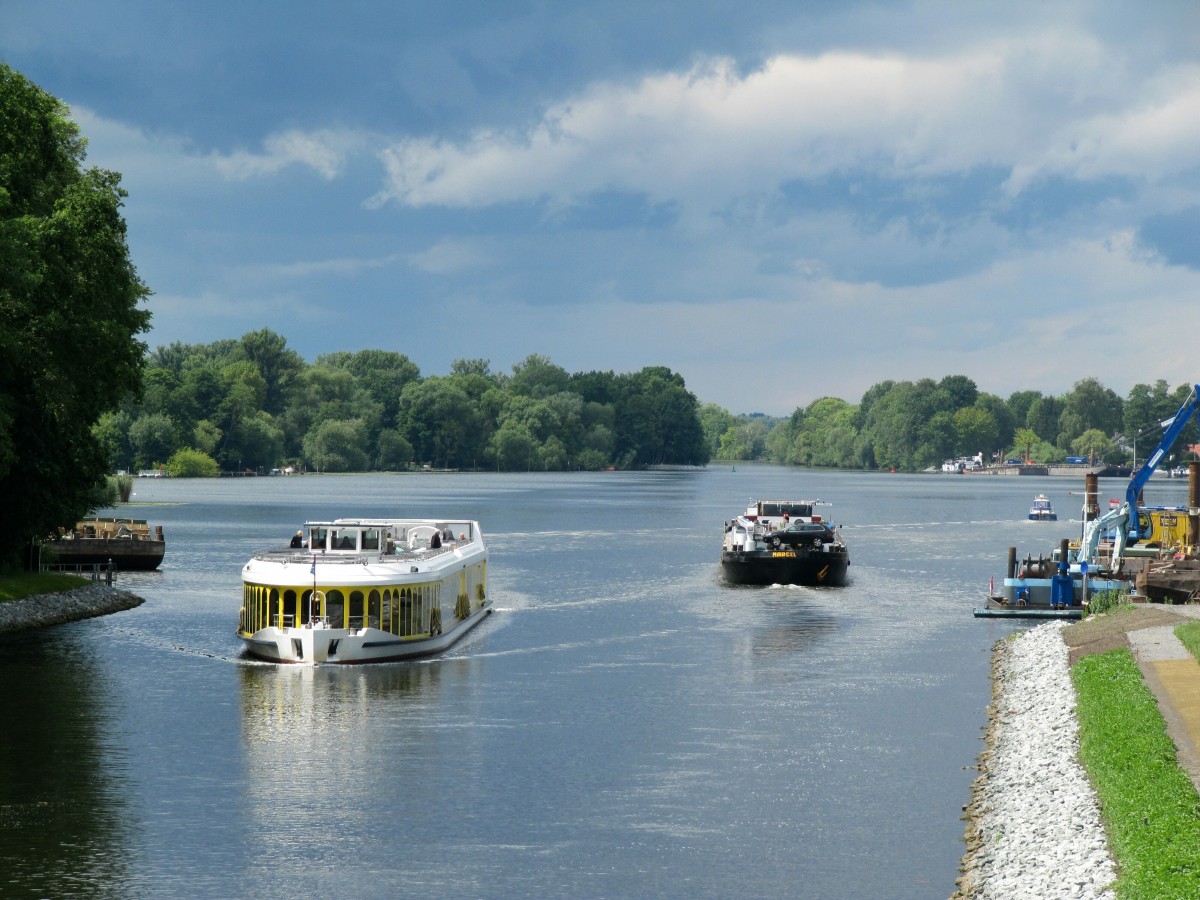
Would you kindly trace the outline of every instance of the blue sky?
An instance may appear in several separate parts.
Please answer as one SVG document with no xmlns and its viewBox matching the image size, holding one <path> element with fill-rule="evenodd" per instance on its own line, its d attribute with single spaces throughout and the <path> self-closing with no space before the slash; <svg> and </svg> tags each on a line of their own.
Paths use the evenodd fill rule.
<svg viewBox="0 0 1200 900">
<path fill-rule="evenodd" d="M 89 141 L 88 163 L 122 172 L 131 254 L 154 295 L 150 345 L 207 342 L 271 327 L 309 361 L 324 352 L 378 348 L 406 353 L 426 375 L 447 374 L 456 358 L 487 358 L 498 372 L 537 352 L 571 372 L 664 365 L 682 374 L 696 396 L 734 411 L 784 415 L 826 394 L 855 402 L 874 382 L 962 374 L 1001 397 L 1025 388 L 1060 394 L 1090 375 L 1123 395 L 1137 382 L 1200 382 L 1190 340 L 1200 329 L 1200 5 L 1191 2 L 640 2 L 224 2 L 5 0 L 0 5 L 0 59 L 67 103 Z"/>
</svg>

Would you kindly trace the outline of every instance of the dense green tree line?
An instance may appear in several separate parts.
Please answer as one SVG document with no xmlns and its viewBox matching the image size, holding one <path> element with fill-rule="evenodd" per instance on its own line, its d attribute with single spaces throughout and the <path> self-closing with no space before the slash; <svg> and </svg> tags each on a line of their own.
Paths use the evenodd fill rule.
<svg viewBox="0 0 1200 900">
<path fill-rule="evenodd" d="M 0 568 L 14 566 L 32 543 L 96 505 L 96 489 L 104 483 L 109 464 L 90 432 L 99 412 L 140 389 L 144 346 L 136 337 L 148 328 L 149 314 L 140 303 L 149 294 L 130 261 L 120 209 L 124 196 L 117 173 L 83 166 L 86 143 L 64 104 L 0 63 L 0 490 L 10 534 L 0 548 Z"/>
<path fill-rule="evenodd" d="M 114 469 L 139 470 L 165 464 L 178 474 L 269 469 L 290 464 L 320 471 L 404 470 L 414 465 L 501 470 L 543 470 L 627 468 L 659 464 L 705 464 L 710 456 L 699 423 L 697 402 L 677 373 L 653 366 L 634 373 L 592 372 L 571 374 L 545 357 L 533 354 L 506 374 L 492 373 L 486 360 L 458 360 L 448 375 L 422 377 L 417 366 L 403 354 L 379 350 L 325 354 L 309 365 L 277 334 L 265 328 L 232 341 L 160 347 L 148 355 L 141 396 L 102 416 L 94 429 Z"/>
<path fill-rule="evenodd" d="M 1006 399 L 979 391 L 970 377 L 954 375 L 939 380 L 885 381 L 870 387 L 857 405 L 832 397 L 823 397 L 779 420 L 759 415 L 735 415 L 711 403 L 701 408 L 701 425 L 712 457 L 727 460 L 762 459 L 784 464 L 870 469 L 922 470 L 940 465 L 944 460 L 983 455 L 985 463 L 997 456 L 1052 464 L 1073 455 L 1111 463 L 1143 461 L 1162 439 L 1163 425 L 1185 401 L 1193 385 L 1169 388 L 1165 381 L 1135 385 L 1124 399 L 1093 378 L 1082 379 L 1061 397 L 1019 390 Z M 1167 461 L 1182 462 L 1198 439 L 1194 420 L 1168 451 Z"/>
</svg>

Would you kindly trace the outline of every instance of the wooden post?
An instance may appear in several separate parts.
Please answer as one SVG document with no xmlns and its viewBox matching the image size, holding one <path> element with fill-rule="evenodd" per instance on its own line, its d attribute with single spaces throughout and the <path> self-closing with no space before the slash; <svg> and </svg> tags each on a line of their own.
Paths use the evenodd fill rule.
<svg viewBox="0 0 1200 900">
<path fill-rule="evenodd" d="M 1200 543 L 1200 462 L 1190 461 L 1189 465 L 1188 508 L 1187 543 L 1188 547 L 1187 554 L 1194 557 L 1197 553 L 1197 547 Z"/>
</svg>

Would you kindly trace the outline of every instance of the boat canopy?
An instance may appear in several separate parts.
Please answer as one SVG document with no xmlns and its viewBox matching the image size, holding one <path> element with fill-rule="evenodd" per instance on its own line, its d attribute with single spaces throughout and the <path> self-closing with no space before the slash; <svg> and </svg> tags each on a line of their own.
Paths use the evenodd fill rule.
<svg viewBox="0 0 1200 900">
<path fill-rule="evenodd" d="M 814 505 L 821 501 L 757 501 L 757 512 L 758 516 L 777 517 L 786 514 L 790 517 L 812 517 Z"/>
</svg>

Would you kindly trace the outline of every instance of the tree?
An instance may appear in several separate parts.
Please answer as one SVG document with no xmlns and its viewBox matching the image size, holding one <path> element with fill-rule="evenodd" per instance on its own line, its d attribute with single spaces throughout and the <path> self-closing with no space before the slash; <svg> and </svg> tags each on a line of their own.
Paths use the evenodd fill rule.
<svg viewBox="0 0 1200 900">
<path fill-rule="evenodd" d="M 1113 435 L 1123 428 L 1123 402 L 1121 398 L 1094 378 L 1086 378 L 1076 383 L 1071 391 L 1064 399 L 1064 407 L 1060 422 L 1060 430 L 1065 441 L 1069 442 L 1087 430 L 1096 429 L 1107 435 Z"/>
<path fill-rule="evenodd" d="M 938 389 L 946 394 L 950 403 L 950 411 L 956 411 L 962 408 L 972 406 L 976 403 L 978 396 L 978 390 L 974 380 L 962 375 L 945 376 L 938 384 Z"/>
<path fill-rule="evenodd" d="M 167 472 L 173 477 L 215 477 L 219 475 L 219 468 L 217 463 L 212 457 L 200 450 L 192 448 L 182 448 L 174 453 L 166 463 Z"/>
<path fill-rule="evenodd" d="M 1014 435 L 1014 446 L 1020 451 L 1024 460 L 1028 462 L 1031 456 L 1032 449 L 1040 440 L 1038 434 L 1034 429 L 1026 427 L 1017 429 Z"/>
<path fill-rule="evenodd" d="M 329 419 L 314 427 L 304 439 L 304 455 L 311 465 L 319 471 L 336 472 L 365 471 L 369 465 L 366 450 L 366 428 L 362 420 L 335 420 Z"/>
<path fill-rule="evenodd" d="M 283 413 L 288 398 L 298 376 L 304 366 L 304 361 L 296 352 L 286 348 L 286 339 L 268 329 L 264 328 L 259 331 L 248 333 L 241 338 L 241 350 L 247 360 L 254 364 L 264 383 L 263 410 L 273 416 Z"/>
<path fill-rule="evenodd" d="M 1059 432 L 1059 420 L 1063 410 L 1063 402 L 1057 398 L 1044 396 L 1034 399 L 1030 406 L 1024 424 L 1035 432 L 1039 438 L 1052 442 L 1056 439 Z"/>
<path fill-rule="evenodd" d="M 1016 391 L 1008 397 L 1007 406 L 1012 416 L 1013 422 L 1019 425 L 1024 425 L 1027 421 L 1029 410 L 1034 401 L 1043 397 L 1040 392 L 1034 390 Z"/>
<path fill-rule="evenodd" d="M 865 461 L 869 455 L 878 466 L 907 469 L 921 469 L 938 463 L 953 452 L 955 438 L 949 394 L 942 390 L 930 379 L 922 379 L 916 382 L 884 382 L 889 387 L 881 393 L 874 387 L 863 396 L 868 406 L 859 435 L 860 451 Z"/>
<path fill-rule="evenodd" d="M 630 466 L 665 464 L 704 465 L 710 457 L 698 416 L 698 406 L 695 396 L 688 391 L 681 376 L 664 367 L 645 367 L 640 372 L 618 377 L 618 390 L 622 396 L 617 406 L 617 451 L 619 465 Z"/>
<path fill-rule="evenodd" d="M 526 359 L 512 367 L 513 373 L 508 379 L 507 386 L 511 393 L 539 398 L 569 390 L 570 377 L 564 369 L 552 363 L 549 358 L 536 354 L 531 354 Z"/>
<path fill-rule="evenodd" d="M 998 434 L 997 424 L 991 413 L 975 406 L 960 408 L 953 415 L 953 423 L 956 436 L 956 455 L 971 455 L 989 450 L 996 445 Z"/>
<path fill-rule="evenodd" d="M 1088 429 L 1072 442 L 1071 449 L 1077 453 L 1087 456 L 1093 465 L 1098 459 L 1104 460 L 1113 456 L 1116 450 L 1116 446 L 1112 440 L 1099 429 Z"/>
<path fill-rule="evenodd" d="M 133 419 L 122 409 L 115 412 L 109 411 L 102 414 L 93 428 L 93 433 L 104 449 L 109 471 L 130 470 L 134 467 L 134 453 L 129 436 Z"/>
<path fill-rule="evenodd" d="M 68 525 L 90 510 L 90 493 L 109 471 L 106 453 L 92 429 L 104 412 L 116 409 L 123 397 L 140 392 L 145 347 L 136 337 L 149 328 L 149 312 L 139 305 L 151 293 L 138 277 L 129 256 L 120 208 L 125 195 L 118 173 L 82 167 L 86 145 L 66 106 L 7 66 L 0 64 L 0 277 L 0 489 L 11 537 L 0 549 L 0 565 L 16 565 L 24 546 Z"/>
<path fill-rule="evenodd" d="M 408 468 L 413 458 L 413 449 L 411 445 L 397 429 L 387 429 L 380 433 L 377 443 L 377 456 L 375 464 L 376 468 L 383 471 L 401 471 Z"/>
<path fill-rule="evenodd" d="M 1169 392 L 1166 381 L 1159 379 L 1153 387 L 1142 384 L 1134 385 L 1124 403 L 1123 412 L 1124 442 L 1129 448 L 1137 451 L 1139 456 L 1144 459 L 1156 446 L 1164 432 L 1163 422 L 1172 419 L 1187 398 L 1192 388 L 1185 384 Z M 1196 443 L 1195 424 L 1190 422 L 1167 452 L 1181 458 L 1185 455 L 1187 446 Z"/>
<path fill-rule="evenodd" d="M 431 463 L 437 467 L 469 467 L 483 459 L 484 446 L 477 440 L 482 431 L 477 405 L 454 383 L 453 377 L 431 377 L 422 381 L 408 384 L 401 395 L 399 412 L 406 437 L 411 443 L 417 460 Z"/>
<path fill-rule="evenodd" d="M 176 448 L 175 426 L 170 417 L 162 413 L 144 413 L 133 422 L 129 429 L 129 440 L 134 452 L 134 467 L 142 469 L 165 462 Z"/>
<path fill-rule="evenodd" d="M 707 446 L 712 457 L 718 457 L 722 436 L 736 423 L 736 418 L 729 412 L 715 403 L 706 403 L 700 409 L 698 413 Z"/>
</svg>

